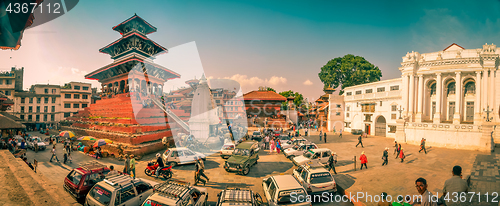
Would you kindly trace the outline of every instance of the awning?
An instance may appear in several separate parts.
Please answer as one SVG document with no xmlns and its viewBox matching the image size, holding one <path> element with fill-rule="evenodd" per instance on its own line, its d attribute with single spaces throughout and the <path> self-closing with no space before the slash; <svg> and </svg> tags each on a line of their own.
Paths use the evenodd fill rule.
<svg viewBox="0 0 500 206">
<path fill-rule="evenodd" d="M 11 119 L 1 114 L 0 115 L 0 129 L 19 129 L 26 128 L 26 126 Z"/>
</svg>

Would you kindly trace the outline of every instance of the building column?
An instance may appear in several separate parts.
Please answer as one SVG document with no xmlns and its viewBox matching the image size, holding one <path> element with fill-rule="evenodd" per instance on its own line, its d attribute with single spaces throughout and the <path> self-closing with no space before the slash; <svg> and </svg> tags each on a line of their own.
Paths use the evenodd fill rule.
<svg viewBox="0 0 500 206">
<path fill-rule="evenodd" d="M 413 122 L 414 114 L 415 91 L 415 87 L 414 89 L 415 83 L 415 79 L 413 74 L 410 74 L 409 77 L 410 78 L 409 83 L 409 97 L 408 99 L 409 103 L 408 110 L 410 117 L 410 121 Z"/>
<path fill-rule="evenodd" d="M 494 114 L 499 112 L 495 111 L 499 108 L 494 108 L 496 107 L 495 104 L 495 73 L 496 73 L 495 69 L 490 69 L 490 80 L 489 82 L 491 86 L 490 85 L 489 96 L 489 101 L 490 109 L 493 109 L 494 112 L 492 116 L 493 118 L 493 122 L 495 122 L 497 118 L 497 115 Z"/>
<path fill-rule="evenodd" d="M 408 77 L 407 75 L 403 75 L 402 78 L 402 84 L 403 88 L 402 93 L 402 100 L 403 98 L 402 105 L 404 110 L 403 112 L 405 115 L 405 117 L 408 113 L 408 81 Z"/>
<path fill-rule="evenodd" d="M 488 98 L 489 94 L 488 89 L 489 85 L 488 84 L 489 74 L 488 76 L 489 72 L 488 70 L 484 70 L 483 73 L 483 87 L 482 95 L 483 93 L 482 109 L 486 109 L 486 108 L 488 104 Z"/>
<path fill-rule="evenodd" d="M 456 76 L 455 81 L 455 90 L 456 88 L 455 95 L 456 98 L 455 103 L 455 109 L 453 119 L 453 124 L 460 124 L 461 117 L 460 115 L 461 97 L 461 90 L 462 92 L 461 83 L 461 72 L 455 72 Z"/>
<path fill-rule="evenodd" d="M 481 121 L 481 95 L 482 97 L 481 88 L 481 71 L 476 71 L 475 94 L 476 99 L 474 103 L 474 108 L 475 112 L 474 119 L 474 124 L 479 124 Z"/>
<path fill-rule="evenodd" d="M 422 120 L 422 116 L 423 110 L 422 105 L 423 107 L 423 95 L 424 87 L 423 80 L 424 82 L 423 75 L 418 75 L 418 96 L 417 105 L 418 103 L 417 109 L 416 122 L 421 122 Z"/>
<path fill-rule="evenodd" d="M 441 122 L 441 109 L 442 93 L 442 80 L 441 73 L 437 73 L 436 86 L 436 112 L 434 115 L 433 123 L 436 124 L 442 123 Z"/>
</svg>

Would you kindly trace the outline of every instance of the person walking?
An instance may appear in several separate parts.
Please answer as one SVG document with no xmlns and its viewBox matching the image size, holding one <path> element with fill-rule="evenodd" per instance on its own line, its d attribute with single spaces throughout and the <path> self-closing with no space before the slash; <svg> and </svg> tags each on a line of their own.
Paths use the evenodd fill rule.
<svg viewBox="0 0 500 206">
<path fill-rule="evenodd" d="M 265 140 L 265 147 L 266 149 L 269 148 L 269 135 L 266 135 Z"/>
<path fill-rule="evenodd" d="M 401 148 L 401 144 L 398 144 L 397 150 L 397 154 L 395 159 L 396 159 L 400 156 Z"/>
<path fill-rule="evenodd" d="M 125 154 L 125 158 L 126 158 L 124 163 L 124 167 L 123 172 L 125 174 L 129 174 L 130 162 L 129 155 L 127 154 Z M 159 154 L 158 152 L 157 156 L 157 158 Z"/>
<path fill-rule="evenodd" d="M 135 156 L 132 154 L 130 157 L 130 173 L 135 180 L 136 174 L 135 169 L 136 159 L 135 161 Z"/>
<path fill-rule="evenodd" d="M 281 144 L 279 138 L 276 138 L 276 146 L 277 154 L 280 154 L 281 148 Z"/>
<path fill-rule="evenodd" d="M 425 153 L 426 155 L 427 153 L 425 147 L 426 138 L 425 140 L 423 137 L 421 141 L 419 153 L 423 150 Z"/>
<path fill-rule="evenodd" d="M 388 164 L 388 152 L 389 148 L 387 147 L 386 147 L 383 153 L 382 159 L 384 160 L 384 161 L 382 165 L 383 166 Z"/>
<path fill-rule="evenodd" d="M 327 143 L 327 138 L 326 140 L 327 134 L 325 130 L 324 134 L 324 138 L 322 139 L 324 139 L 324 143 Z"/>
<path fill-rule="evenodd" d="M 308 135 L 308 128 L 305 128 L 305 129 L 304 133 L 307 138 Z"/>
<path fill-rule="evenodd" d="M 339 137 L 342 138 L 342 130 L 343 129 L 339 130 Z"/>
<path fill-rule="evenodd" d="M 202 157 L 197 157 L 197 161 L 199 165 L 199 173 L 200 177 L 203 176 L 206 180 L 207 183 L 209 180 L 209 178 L 205 175 L 204 170 L 205 166 L 204 165 L 204 161 L 200 158 Z"/>
<path fill-rule="evenodd" d="M 367 170 L 367 158 L 364 151 L 361 153 L 360 159 L 361 163 L 361 167 L 360 169 L 361 171 L 364 165 Z"/>
<path fill-rule="evenodd" d="M 319 136 L 319 140 L 321 143 L 322 139 L 322 134 L 323 136 L 322 131 L 320 131 Z"/>
<path fill-rule="evenodd" d="M 459 197 L 467 193 L 468 191 L 468 186 L 467 182 L 463 179 L 462 178 L 462 168 L 458 165 L 453 167 L 452 172 L 452 177 L 444 182 L 443 194 L 441 198 L 440 197 L 440 201 L 444 201 L 446 202 L 446 206 L 449 206 L 458 205 L 458 203 L 452 201 L 452 194 L 454 197 L 454 194 L 458 194 Z M 445 200 L 446 195 L 447 196 L 448 196 L 447 200 Z"/>
<path fill-rule="evenodd" d="M 52 162 L 52 160 L 55 156 L 56 161 L 59 162 L 58 158 L 56 154 L 56 148 L 54 144 L 52 151 L 52 155 L 50 159 L 50 162 Z"/>
<path fill-rule="evenodd" d="M 357 147 L 360 143 L 363 148 L 364 148 L 362 141 L 362 137 L 361 134 L 358 138 L 358 142 L 356 146 Z"/>
<path fill-rule="evenodd" d="M 197 157 L 195 157 L 195 172 L 194 179 L 195 183 L 194 182 L 195 187 L 198 183 L 198 182 L 202 182 L 204 185 L 205 187 L 206 181 L 203 179 L 201 179 L 200 172 L 200 165 L 197 159 Z"/>
<path fill-rule="evenodd" d="M 69 162 L 70 163 L 72 163 L 71 151 L 71 147 L 69 144 L 66 149 Z"/>
<path fill-rule="evenodd" d="M 397 141 L 394 142 L 395 146 L 394 144 L 395 149 L 394 147 L 394 153 L 392 154 L 396 154 L 398 150 L 398 145 Z"/>
<path fill-rule="evenodd" d="M 270 153 L 272 154 L 274 152 L 275 148 L 275 142 L 274 138 L 273 138 L 270 143 Z"/>
<path fill-rule="evenodd" d="M 337 156 L 336 153 L 334 153 L 329 157 L 328 161 L 329 169 L 328 167 L 329 172 L 331 170 L 333 170 L 336 175 L 337 173 L 335 169 L 335 165 L 337 161 L 336 162 L 337 158 L 336 160 Z"/>
<path fill-rule="evenodd" d="M 405 157 L 406 157 L 404 153 L 402 148 L 401 147 L 399 156 L 401 160 L 401 162 L 404 162 Z"/>
</svg>

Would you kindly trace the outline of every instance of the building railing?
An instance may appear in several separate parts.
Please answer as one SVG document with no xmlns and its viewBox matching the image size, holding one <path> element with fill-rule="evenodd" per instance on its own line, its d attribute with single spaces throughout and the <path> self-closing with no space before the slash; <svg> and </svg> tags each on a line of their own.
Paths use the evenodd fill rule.
<svg viewBox="0 0 500 206">
<path fill-rule="evenodd" d="M 427 122 L 417 123 L 410 122 L 406 123 L 405 128 L 410 129 L 417 129 L 438 130 L 459 131 L 480 131 L 482 130 L 480 125 L 476 125 L 464 123 L 458 124 L 446 123 L 440 122 L 442 123 L 435 124 L 431 122 Z"/>
<path fill-rule="evenodd" d="M 394 91 L 376 92 L 377 93 L 362 94 L 346 96 L 344 98 L 345 101 L 359 100 L 363 100 L 379 98 L 383 98 L 398 97 L 401 95 L 401 91 L 400 90 L 396 90 Z"/>
</svg>

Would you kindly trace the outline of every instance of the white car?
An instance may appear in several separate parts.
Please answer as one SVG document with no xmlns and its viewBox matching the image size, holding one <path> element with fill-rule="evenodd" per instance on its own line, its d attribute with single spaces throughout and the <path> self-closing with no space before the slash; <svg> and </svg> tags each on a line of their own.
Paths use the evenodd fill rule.
<svg viewBox="0 0 500 206">
<path fill-rule="evenodd" d="M 206 158 L 207 157 L 203 154 L 198 152 L 195 152 L 185 147 L 179 147 L 177 148 L 170 148 L 165 151 L 162 156 L 163 159 L 165 164 L 168 165 L 174 166 L 178 165 L 195 163 L 195 157 L 201 157 L 205 162 Z"/>
<path fill-rule="evenodd" d="M 262 187 L 263 185 L 264 194 L 269 206 L 286 205 L 306 205 L 308 206 L 313 205 L 309 202 L 305 201 L 308 194 L 307 193 L 299 182 L 291 175 L 278 175 L 263 179 Z M 299 199 L 305 200 L 302 202 L 298 201 Z M 298 196 L 302 196 L 301 198 Z"/>
<path fill-rule="evenodd" d="M 37 144 L 39 150 L 45 150 L 47 146 L 40 137 L 30 137 L 28 140 L 27 144 L 27 148 L 32 149 L 34 152 L 35 148 L 35 144 Z"/>
<path fill-rule="evenodd" d="M 293 170 L 293 175 L 298 181 L 306 190 L 308 194 L 312 195 L 317 194 L 323 194 L 324 192 L 333 193 L 337 192 L 337 188 L 336 183 L 333 177 L 328 170 L 324 168 L 323 164 L 322 164 L 317 161 L 311 161 L 310 164 L 307 163 L 298 167 L 298 168 Z"/>
<path fill-rule="evenodd" d="M 283 149 L 281 150 L 289 149 L 287 148 L 291 148 L 295 145 L 304 144 L 310 142 L 306 139 L 291 139 L 293 140 L 288 140 L 288 141 L 284 143 L 282 142 L 281 148 Z"/>
<path fill-rule="evenodd" d="M 302 156 L 298 156 L 292 159 L 293 163 L 298 166 L 301 165 L 302 165 L 311 160 L 315 160 L 316 159 L 320 161 L 321 163 L 326 165 L 332 153 L 333 152 L 329 149 L 325 148 L 322 148 L 318 149 L 314 149 L 306 151 Z"/>
<path fill-rule="evenodd" d="M 118 174 L 108 177 L 102 181 L 94 185 L 86 197 L 85 206 L 114 206 L 135 205 L 140 206 L 153 192 L 153 186 L 159 183 L 139 178 L 133 178 L 127 175 L 120 175 Z"/>
<path fill-rule="evenodd" d="M 142 206 L 160 206 L 167 205 L 178 206 L 191 205 L 196 206 L 207 205 L 208 193 L 207 188 L 192 186 L 188 183 L 179 181 L 172 180 L 168 180 L 165 182 L 163 182 L 154 186 L 154 193 L 148 197 L 142 204 Z"/>
<path fill-rule="evenodd" d="M 233 143 L 227 143 L 223 145 L 220 151 L 220 156 L 224 159 L 226 159 L 233 155 L 234 150 L 235 148 L 235 144 Z"/>
<path fill-rule="evenodd" d="M 288 158 L 294 158 L 295 156 L 299 156 L 303 154 L 304 152 L 309 150 L 312 149 L 316 149 L 318 148 L 316 144 L 312 143 L 304 143 L 306 144 L 295 145 L 291 148 L 285 149 L 283 152 L 284 156 Z"/>
</svg>

